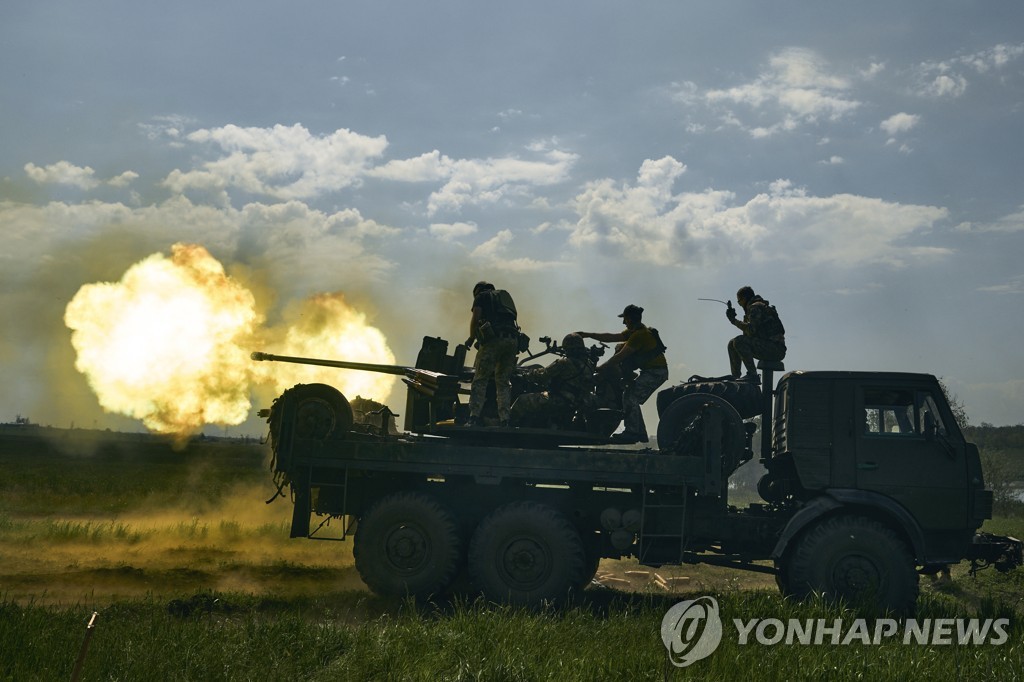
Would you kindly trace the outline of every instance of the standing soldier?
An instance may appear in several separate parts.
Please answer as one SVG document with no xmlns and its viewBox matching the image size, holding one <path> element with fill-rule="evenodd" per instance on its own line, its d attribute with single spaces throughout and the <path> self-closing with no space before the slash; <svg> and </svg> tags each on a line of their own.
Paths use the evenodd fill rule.
<svg viewBox="0 0 1024 682">
<path fill-rule="evenodd" d="M 481 281 L 474 286 L 471 322 L 466 347 L 476 341 L 478 350 L 475 361 L 469 405 L 470 414 L 466 426 L 480 426 L 489 381 L 493 378 L 495 383 L 498 418 L 501 426 L 509 426 L 511 401 L 511 375 L 515 367 L 519 341 L 519 330 L 517 322 L 517 313 L 513 299 L 507 291 L 495 289 L 493 284 Z"/>
<path fill-rule="evenodd" d="M 624 431 L 611 437 L 614 441 L 622 443 L 648 442 L 649 438 L 640 407 L 668 378 L 667 362 L 664 353 L 666 349 L 656 330 L 642 324 L 643 307 L 629 304 L 620 315 L 626 328 L 623 332 L 603 333 L 577 332 L 580 336 L 600 341 L 623 342 L 614 355 L 596 370 L 601 374 L 617 371 L 629 373 L 638 368 L 640 374 L 624 390 L 622 397 L 622 407 L 624 414 Z"/>
<path fill-rule="evenodd" d="M 751 286 L 743 286 L 736 292 L 737 301 L 745 313 L 742 321 L 738 320 L 736 312 L 730 305 L 726 311 L 727 319 L 744 333 L 728 342 L 728 351 L 732 376 L 740 377 L 741 363 L 746 369 L 745 379 L 757 381 L 756 368 L 754 362 L 755 358 L 771 362 L 781 362 L 786 355 L 785 330 L 774 306 L 760 296 L 755 294 Z"/>
<path fill-rule="evenodd" d="M 577 334 L 567 334 L 561 343 L 565 355 L 547 366 L 528 371 L 522 376 L 544 389 L 540 392 L 524 393 L 518 397 L 512 407 L 512 423 L 519 426 L 570 428 L 577 411 L 585 408 L 593 401 L 595 366 L 581 336 Z"/>
</svg>

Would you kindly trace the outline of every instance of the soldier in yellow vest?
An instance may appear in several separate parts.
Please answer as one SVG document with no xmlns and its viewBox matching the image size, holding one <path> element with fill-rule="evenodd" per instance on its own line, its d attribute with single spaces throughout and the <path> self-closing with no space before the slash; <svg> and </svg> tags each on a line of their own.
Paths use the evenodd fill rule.
<svg viewBox="0 0 1024 682">
<path fill-rule="evenodd" d="M 620 332 L 603 333 L 587 332 L 576 332 L 581 336 L 601 341 L 622 342 L 616 353 L 597 369 L 599 374 L 615 371 L 626 373 L 639 370 L 639 374 L 634 381 L 626 386 L 622 396 L 622 406 L 624 414 L 624 431 L 613 436 L 614 441 L 622 443 L 648 442 L 649 438 L 640 407 L 668 378 L 668 370 L 664 347 L 656 330 L 648 327 L 642 323 L 643 308 L 630 303 L 620 315 L 627 329 Z"/>
</svg>

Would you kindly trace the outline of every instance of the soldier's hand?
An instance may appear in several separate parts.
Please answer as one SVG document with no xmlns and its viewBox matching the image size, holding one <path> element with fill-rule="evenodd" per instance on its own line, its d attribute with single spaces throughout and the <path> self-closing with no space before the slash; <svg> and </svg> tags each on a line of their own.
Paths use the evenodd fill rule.
<svg viewBox="0 0 1024 682">
<path fill-rule="evenodd" d="M 467 349 L 472 347 L 473 341 L 474 341 L 473 337 L 469 337 L 463 344 Z"/>
<path fill-rule="evenodd" d="M 726 311 L 726 315 L 728 320 L 732 323 L 737 318 L 737 314 L 734 308 L 729 307 Z"/>
</svg>

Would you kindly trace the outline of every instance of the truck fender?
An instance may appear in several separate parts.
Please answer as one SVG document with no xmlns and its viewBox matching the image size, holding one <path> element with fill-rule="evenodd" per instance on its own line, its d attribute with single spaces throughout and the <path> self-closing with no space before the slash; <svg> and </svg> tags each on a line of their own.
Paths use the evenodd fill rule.
<svg viewBox="0 0 1024 682">
<path fill-rule="evenodd" d="M 791 541 L 805 528 L 819 519 L 842 507 L 853 508 L 864 508 L 881 512 L 887 519 L 896 524 L 898 530 L 902 532 L 910 542 L 912 552 L 915 557 L 923 557 L 925 545 L 922 531 L 911 514 L 898 503 L 890 498 L 875 492 L 852 489 L 827 489 L 824 494 L 816 498 L 806 505 L 791 518 L 783 530 L 770 556 L 774 560 L 778 561 L 783 556 Z"/>
</svg>

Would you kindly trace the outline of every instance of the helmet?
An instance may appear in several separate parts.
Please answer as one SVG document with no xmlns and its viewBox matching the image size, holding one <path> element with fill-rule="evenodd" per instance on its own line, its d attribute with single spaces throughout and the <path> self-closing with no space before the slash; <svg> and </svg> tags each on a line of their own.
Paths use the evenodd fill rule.
<svg viewBox="0 0 1024 682">
<path fill-rule="evenodd" d="M 494 285 L 488 282 L 484 281 L 480 281 L 473 287 L 473 293 L 474 297 L 478 295 L 485 290 L 493 290 L 495 289 Z"/>
<path fill-rule="evenodd" d="M 581 351 L 585 349 L 585 346 L 583 337 L 575 333 L 570 333 L 563 338 L 562 345 L 563 349 L 567 351 Z"/>
</svg>

